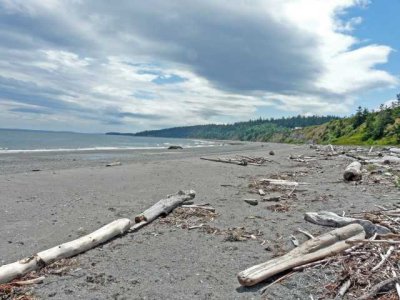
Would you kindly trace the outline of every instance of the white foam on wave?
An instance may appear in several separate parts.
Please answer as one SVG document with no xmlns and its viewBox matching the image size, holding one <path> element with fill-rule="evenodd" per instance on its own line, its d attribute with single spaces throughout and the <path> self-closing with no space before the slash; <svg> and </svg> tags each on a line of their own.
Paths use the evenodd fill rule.
<svg viewBox="0 0 400 300">
<path fill-rule="evenodd" d="M 101 147 L 79 148 L 68 148 L 46 149 L 12 149 L 0 148 L 0 154 L 29 153 L 52 152 L 69 152 L 92 151 L 111 151 L 134 150 L 142 150 L 163 149 L 167 149 L 167 146 L 145 146 L 141 147 Z M 218 144 L 210 144 L 206 144 L 184 145 L 181 146 L 184 148 L 190 148 L 209 147 L 218 146 Z"/>
</svg>

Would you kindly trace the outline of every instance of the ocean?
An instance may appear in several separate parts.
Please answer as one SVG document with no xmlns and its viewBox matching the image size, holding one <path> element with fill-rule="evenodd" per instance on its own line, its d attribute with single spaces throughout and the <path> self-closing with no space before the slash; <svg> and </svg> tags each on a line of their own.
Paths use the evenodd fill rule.
<svg viewBox="0 0 400 300">
<path fill-rule="evenodd" d="M 207 147 L 219 145 L 217 142 L 192 139 L 183 139 L 127 136 L 115 135 L 78 133 L 66 132 L 36 131 L 26 130 L 0 129 L 0 153 L 38 152 L 63 151 L 79 151 L 102 150 L 135 149 L 146 149 L 167 148 L 171 145 L 178 145 L 184 148 L 203 147 Z"/>
</svg>

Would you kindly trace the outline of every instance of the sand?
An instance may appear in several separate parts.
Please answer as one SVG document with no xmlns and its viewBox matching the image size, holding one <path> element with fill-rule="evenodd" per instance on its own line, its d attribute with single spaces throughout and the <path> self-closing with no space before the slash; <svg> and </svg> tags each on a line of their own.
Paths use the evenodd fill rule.
<svg viewBox="0 0 400 300">
<path fill-rule="evenodd" d="M 309 295 L 319 295 L 335 274 L 317 269 L 299 273 L 280 283 L 270 287 L 263 296 L 259 292 L 268 282 L 249 288 L 240 287 L 235 275 L 241 270 L 269 259 L 275 255 L 278 244 L 284 252 L 294 248 L 289 238 L 293 233 L 302 242 L 306 238 L 295 231 L 300 227 L 317 235 L 330 229 L 306 223 L 303 219 L 304 212 L 323 210 L 347 213 L 373 209 L 375 204 L 388 205 L 398 201 L 398 188 L 377 183 L 356 185 L 342 181 L 343 168 L 352 160 L 340 157 L 316 160 L 307 164 L 288 160 L 290 154 L 316 155 L 315 151 L 306 145 L 248 143 L 239 145 L 178 150 L 104 151 L 61 153 L 25 153 L 0 155 L 0 264 L 9 263 L 90 232 L 109 222 L 121 217 L 132 218 L 160 199 L 181 189 L 194 189 L 197 193 L 195 203 L 210 203 L 219 215 L 209 225 L 222 230 L 235 227 L 244 227 L 248 231 L 260 231 L 263 235 L 256 240 L 231 241 L 223 235 L 207 233 L 200 229 L 188 230 L 157 221 L 135 233 L 125 235 L 77 257 L 77 266 L 63 275 L 48 275 L 44 283 L 33 287 L 33 294 L 41 299 L 293 299 L 309 299 Z M 311 184 L 296 192 L 297 199 L 288 200 L 289 208 L 288 212 L 275 212 L 266 208 L 273 203 L 262 202 L 255 207 L 245 203 L 243 199 L 260 197 L 250 192 L 249 184 L 254 176 L 270 176 L 294 173 L 293 179 Z M 200 160 L 200 156 L 221 157 L 235 154 L 264 156 L 275 161 L 260 167 L 231 165 Z M 105 163 L 120 160 L 121 166 L 105 167 Z M 274 157 L 267 154 L 274 149 Z M 261 240 L 267 243 L 261 246 Z"/>
</svg>

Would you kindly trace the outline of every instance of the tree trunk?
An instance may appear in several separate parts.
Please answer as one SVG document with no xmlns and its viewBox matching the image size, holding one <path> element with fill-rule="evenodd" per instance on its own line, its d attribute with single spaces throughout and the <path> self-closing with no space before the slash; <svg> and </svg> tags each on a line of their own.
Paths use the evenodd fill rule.
<svg viewBox="0 0 400 300">
<path fill-rule="evenodd" d="M 284 255 L 261 264 L 252 267 L 238 274 L 238 279 L 241 285 L 248 286 L 254 285 L 269 278 L 274 275 L 297 266 L 319 260 L 325 257 L 334 255 L 342 251 L 351 247 L 351 245 L 347 244 L 345 240 L 352 239 L 357 239 L 366 237 L 362 226 L 358 224 L 352 224 L 345 227 L 339 228 L 308 241 Z"/>
</svg>

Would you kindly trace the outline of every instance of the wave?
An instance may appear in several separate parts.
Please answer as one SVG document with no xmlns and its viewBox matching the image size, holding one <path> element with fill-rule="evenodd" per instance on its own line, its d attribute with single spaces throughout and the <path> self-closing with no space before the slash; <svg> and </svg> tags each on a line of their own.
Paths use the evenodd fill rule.
<svg viewBox="0 0 400 300">
<path fill-rule="evenodd" d="M 51 152 L 69 152 L 92 151 L 111 151 L 134 150 L 142 150 L 163 149 L 167 149 L 169 144 L 170 143 L 164 143 L 165 146 L 154 146 L 132 147 L 99 147 L 77 148 L 65 148 L 43 149 L 8 149 L 0 148 L 0 154 L 28 153 Z M 178 145 L 184 148 L 189 148 L 210 147 L 217 146 L 220 144 L 213 144 L 203 143 L 205 144 L 185 145 Z"/>
</svg>

